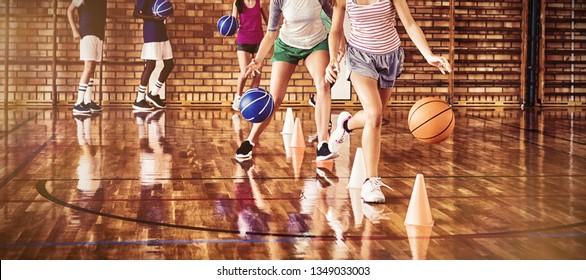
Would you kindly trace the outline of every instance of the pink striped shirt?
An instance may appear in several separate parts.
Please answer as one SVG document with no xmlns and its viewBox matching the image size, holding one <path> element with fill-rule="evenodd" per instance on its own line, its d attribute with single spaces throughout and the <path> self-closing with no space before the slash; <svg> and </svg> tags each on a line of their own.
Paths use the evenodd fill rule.
<svg viewBox="0 0 586 280">
<path fill-rule="evenodd" d="M 360 5 L 355 3 L 354 0 L 346 0 L 346 8 L 351 25 L 351 30 L 348 42 L 351 46 L 362 51 L 373 54 L 385 54 L 397 50 L 400 46 L 400 39 L 396 30 L 395 25 L 396 9 L 390 0 L 380 0 L 368 5 Z"/>
</svg>

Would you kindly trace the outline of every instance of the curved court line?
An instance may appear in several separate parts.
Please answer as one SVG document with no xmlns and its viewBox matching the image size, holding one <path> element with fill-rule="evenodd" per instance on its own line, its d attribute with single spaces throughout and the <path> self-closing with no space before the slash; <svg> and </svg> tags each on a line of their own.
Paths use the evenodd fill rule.
<svg viewBox="0 0 586 280">
<path fill-rule="evenodd" d="M 88 209 L 63 201 L 52 195 L 46 190 L 46 181 L 42 180 L 37 182 L 36 189 L 39 194 L 48 200 L 59 205 L 83 212 L 100 216 L 126 221 L 150 225 L 191 230 L 225 233 L 242 234 L 239 230 L 220 229 L 198 226 L 183 225 L 150 221 L 116 215 Z M 586 226 L 586 222 L 570 224 L 543 228 L 487 233 L 432 236 L 429 238 L 436 239 L 468 238 L 513 237 L 511 236 L 527 237 L 531 234 L 536 234 L 545 231 L 551 231 Z M 267 232 L 245 232 L 246 235 L 267 236 L 297 238 L 308 238 L 322 240 L 339 240 L 332 235 L 295 234 Z M 365 238 L 369 240 L 399 240 L 406 239 L 409 237 L 403 236 L 380 236 L 372 235 L 368 236 L 352 235 L 348 235 L 343 238 L 345 240 L 364 240 Z"/>
<path fill-rule="evenodd" d="M 548 175 L 543 175 L 452 175 L 454 176 L 446 175 L 445 176 L 439 175 L 426 175 L 425 178 L 440 179 L 464 179 L 487 178 L 544 178 L 567 177 L 586 177 L 586 174 L 556 174 Z M 179 178 L 157 177 L 153 180 L 182 181 L 194 181 L 215 180 L 219 181 L 226 180 L 249 179 L 246 177 L 183 177 Z M 29 179 L 14 179 L 14 181 L 31 182 L 35 182 L 40 180 L 49 181 L 79 181 L 79 178 L 31 178 Z M 137 181 L 142 180 L 139 178 L 104 178 L 87 179 L 89 181 Z M 253 180 L 296 180 L 295 177 L 254 177 Z M 414 176 L 380 176 L 381 178 L 388 179 L 409 179 L 414 180 Z M 313 177 L 303 177 L 302 180 L 314 180 L 318 178 L 311 176 Z M 336 178 L 340 179 L 349 179 L 350 177 L 343 176 Z"/>
<path fill-rule="evenodd" d="M 23 122 L 14 126 L 13 128 L 7 130 L 1 131 L 0 140 L 3 139 L 17 130 L 24 126 L 29 122 L 34 119 L 38 116 L 38 113 L 34 115 L 34 117 L 27 119 Z"/>
<path fill-rule="evenodd" d="M 25 157 L 24 161 L 5 177 L 0 181 L 0 189 L 7 185 L 10 181 L 28 165 L 46 146 L 56 138 L 56 135 L 53 135 L 47 140 L 42 144 L 26 158 Z"/>
<path fill-rule="evenodd" d="M 254 197 L 246 198 L 226 198 L 218 197 L 214 198 L 202 197 L 197 197 L 193 198 L 151 198 L 147 199 L 139 198 L 131 198 L 127 199 L 123 198 L 115 199 L 97 199 L 93 198 L 81 199 L 75 199 L 71 201 L 72 203 L 93 202 L 182 202 L 189 201 L 189 202 L 198 201 L 255 201 Z M 548 198 L 552 199 L 561 198 L 586 198 L 586 194 L 584 195 L 499 195 L 491 195 L 449 196 L 436 196 L 428 195 L 428 197 L 436 200 L 445 199 L 476 199 L 497 198 L 501 199 L 516 198 L 539 199 Z M 305 198 L 311 198 L 320 201 L 351 201 L 350 197 L 344 198 L 335 198 L 333 199 L 320 196 L 319 195 L 311 196 L 304 195 Z M 270 197 L 262 199 L 266 201 L 299 201 L 299 197 Z M 46 201 L 38 200 L 0 200 L 0 203 L 41 203 Z M 410 196 L 407 195 L 403 196 L 394 196 L 388 198 L 395 200 L 410 199 Z"/>
</svg>

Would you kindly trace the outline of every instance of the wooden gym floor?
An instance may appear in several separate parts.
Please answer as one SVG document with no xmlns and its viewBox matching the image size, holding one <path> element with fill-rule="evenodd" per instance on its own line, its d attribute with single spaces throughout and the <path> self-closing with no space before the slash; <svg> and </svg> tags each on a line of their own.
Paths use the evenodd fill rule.
<svg viewBox="0 0 586 280">
<path fill-rule="evenodd" d="M 281 133 L 285 111 L 279 111 L 255 149 L 253 161 L 239 164 L 234 158 L 234 152 L 250 125 L 227 109 L 173 109 L 136 117 L 128 108 L 106 108 L 102 114 L 75 120 L 69 109 L 3 108 L 0 119 L 0 259 L 419 259 L 586 259 L 586 108 L 532 110 L 456 108 L 456 125 L 454 135 L 439 145 L 420 144 L 410 135 L 406 123 L 408 108 L 389 108 L 384 119 L 380 175 L 394 190 L 383 189 L 388 201 L 382 205 L 361 204 L 359 191 L 346 188 L 356 151 L 361 141 L 361 132 L 354 133 L 339 159 L 315 166 L 315 143 L 308 143 L 302 153 L 286 151 Z M 434 225 L 430 228 L 406 228 L 404 221 L 415 177 L 419 173 L 424 174 Z M 303 120 L 305 140 L 315 133 L 311 108 L 295 108 L 295 115 Z"/>
</svg>

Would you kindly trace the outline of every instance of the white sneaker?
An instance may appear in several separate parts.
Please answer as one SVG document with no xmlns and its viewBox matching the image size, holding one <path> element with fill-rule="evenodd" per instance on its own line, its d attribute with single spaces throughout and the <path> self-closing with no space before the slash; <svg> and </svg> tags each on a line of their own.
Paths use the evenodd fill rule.
<svg viewBox="0 0 586 280">
<path fill-rule="evenodd" d="M 235 111 L 239 111 L 240 102 L 241 100 L 241 96 L 237 94 L 235 94 L 232 106 L 232 109 Z"/>
<path fill-rule="evenodd" d="M 332 152 L 337 152 L 343 143 L 349 138 L 350 134 L 343 128 L 343 123 L 348 120 L 353 116 L 349 112 L 345 112 L 340 113 L 337 120 L 337 126 L 335 130 L 331 133 L 328 145 Z"/>
<path fill-rule="evenodd" d="M 361 194 L 362 199 L 366 202 L 379 203 L 385 203 L 385 197 L 380 188 L 382 186 L 392 189 L 390 187 L 382 182 L 380 177 L 371 177 L 365 181 L 362 185 Z"/>
</svg>

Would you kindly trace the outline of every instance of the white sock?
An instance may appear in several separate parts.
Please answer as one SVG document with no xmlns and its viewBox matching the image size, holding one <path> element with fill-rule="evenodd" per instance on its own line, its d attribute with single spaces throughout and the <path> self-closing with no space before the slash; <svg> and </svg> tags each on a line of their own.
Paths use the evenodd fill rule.
<svg viewBox="0 0 586 280">
<path fill-rule="evenodd" d="M 155 84 L 155 88 L 153 89 L 151 94 L 154 96 L 159 95 L 159 92 L 163 85 L 163 83 L 157 80 L 157 82 Z"/>
<path fill-rule="evenodd" d="M 78 91 L 78 95 L 77 100 L 75 104 L 77 105 L 83 102 L 84 100 L 85 93 L 89 85 L 80 83 L 79 86 Z"/>
<path fill-rule="evenodd" d="M 91 101 L 91 95 L 93 87 L 93 78 L 90 78 L 89 82 L 87 86 L 87 88 L 84 95 L 84 101 L 83 99 L 84 104 L 89 104 Z"/>
<path fill-rule="evenodd" d="M 136 101 L 139 102 L 145 99 L 146 86 L 139 85 L 138 90 L 137 97 Z"/>
</svg>

